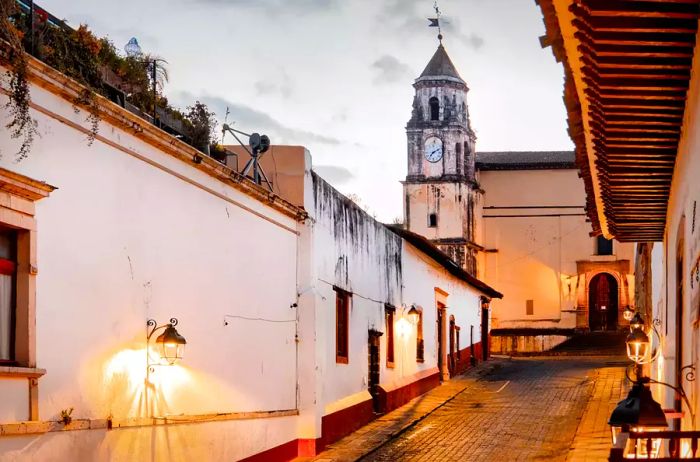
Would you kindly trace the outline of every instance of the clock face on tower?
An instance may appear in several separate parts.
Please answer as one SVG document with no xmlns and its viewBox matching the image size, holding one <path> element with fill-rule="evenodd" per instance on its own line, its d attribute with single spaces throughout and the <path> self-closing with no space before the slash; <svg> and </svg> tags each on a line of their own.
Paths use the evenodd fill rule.
<svg viewBox="0 0 700 462">
<path fill-rule="evenodd" d="M 430 163 L 435 163 L 441 160 L 443 156 L 443 145 L 441 139 L 433 136 L 427 139 L 425 143 L 425 157 Z"/>
</svg>

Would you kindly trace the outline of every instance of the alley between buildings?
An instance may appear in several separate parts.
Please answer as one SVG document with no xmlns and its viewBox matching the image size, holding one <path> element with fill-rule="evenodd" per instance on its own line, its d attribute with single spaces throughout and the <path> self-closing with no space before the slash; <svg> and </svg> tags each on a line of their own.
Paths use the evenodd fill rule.
<svg viewBox="0 0 700 462">
<path fill-rule="evenodd" d="M 581 461 L 607 460 L 610 447 L 610 435 L 606 417 L 626 392 L 623 357 L 610 356 L 560 356 L 562 357 L 497 359 L 482 369 L 456 378 L 424 396 L 413 401 L 333 445 L 314 460 L 321 462 L 361 460 L 367 462 L 412 461 Z M 442 394 L 441 402 L 422 414 L 416 410 L 424 405 L 422 401 L 431 400 L 431 394 Z"/>
</svg>

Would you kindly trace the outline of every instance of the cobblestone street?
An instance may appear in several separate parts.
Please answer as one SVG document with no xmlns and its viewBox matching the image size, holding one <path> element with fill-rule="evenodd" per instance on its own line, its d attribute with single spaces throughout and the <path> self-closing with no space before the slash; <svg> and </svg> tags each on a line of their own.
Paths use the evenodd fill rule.
<svg viewBox="0 0 700 462">
<path fill-rule="evenodd" d="M 609 411 L 625 392 L 623 359 L 614 357 L 583 357 L 525 358 L 495 361 L 490 371 L 479 376 L 454 378 L 455 384 L 439 387 L 434 393 L 447 386 L 458 387 L 450 399 L 426 412 L 423 417 L 400 429 L 395 424 L 407 412 L 414 412 L 410 403 L 367 427 L 337 443 L 328 451 L 318 456 L 316 461 L 335 461 L 356 460 L 384 462 L 393 461 L 585 461 L 606 460 L 609 447 L 609 430 L 607 426 Z M 370 434 L 390 434 L 382 443 L 374 444 L 367 440 Z M 364 445 L 364 452 L 357 452 Z"/>
</svg>

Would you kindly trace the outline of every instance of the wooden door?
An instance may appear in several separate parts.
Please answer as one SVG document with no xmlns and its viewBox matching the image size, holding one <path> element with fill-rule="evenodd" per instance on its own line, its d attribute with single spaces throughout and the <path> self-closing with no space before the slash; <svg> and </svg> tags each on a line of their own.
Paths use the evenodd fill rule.
<svg viewBox="0 0 700 462">
<path fill-rule="evenodd" d="M 448 373 L 445 369 L 445 359 L 446 353 L 444 337 L 445 325 L 445 306 L 438 302 L 437 311 L 437 344 L 438 366 L 441 381 L 445 379 Z"/>
<path fill-rule="evenodd" d="M 368 334 L 368 390 L 372 397 L 374 412 L 379 413 L 381 412 L 381 406 L 379 396 L 380 370 L 380 338 L 382 334 L 381 332 L 370 330 Z"/>
</svg>

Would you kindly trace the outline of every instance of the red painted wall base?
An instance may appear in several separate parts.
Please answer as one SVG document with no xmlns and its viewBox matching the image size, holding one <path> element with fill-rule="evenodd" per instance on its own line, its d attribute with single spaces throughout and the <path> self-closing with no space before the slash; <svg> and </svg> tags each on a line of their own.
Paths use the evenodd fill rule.
<svg viewBox="0 0 700 462">
<path fill-rule="evenodd" d="M 298 456 L 298 440 L 293 440 L 284 444 L 272 448 L 241 460 L 240 462 L 270 462 L 275 461 L 284 462 L 292 460 Z"/>
<path fill-rule="evenodd" d="M 440 384 L 440 375 L 437 371 L 436 373 L 401 387 L 394 390 L 386 391 L 380 386 L 379 392 L 380 408 L 384 414 L 398 408 L 412 399 L 427 392 Z"/>
<path fill-rule="evenodd" d="M 448 361 L 453 361 L 454 366 L 451 370 L 451 376 L 460 374 L 482 361 L 483 353 L 481 342 L 478 342 L 470 347 L 465 348 L 454 354 L 454 358 L 448 358 Z"/>
<path fill-rule="evenodd" d="M 372 421 L 377 416 L 373 411 L 372 401 L 368 400 L 322 417 L 322 437 L 315 439 L 296 439 L 246 458 L 241 462 L 285 462 L 300 456 L 311 457 L 321 452 L 329 445 Z M 386 392 L 380 387 L 380 405 L 383 412 L 390 412 L 440 384 L 440 373 L 435 373 L 397 389 Z M 462 373 L 474 365 L 482 362 L 482 346 L 479 342 L 454 354 L 454 366 L 453 375 Z"/>
<path fill-rule="evenodd" d="M 321 425 L 322 429 L 321 446 L 322 448 L 336 441 L 358 429 L 370 422 L 376 417 L 374 413 L 372 400 L 371 399 L 322 417 Z"/>
</svg>

